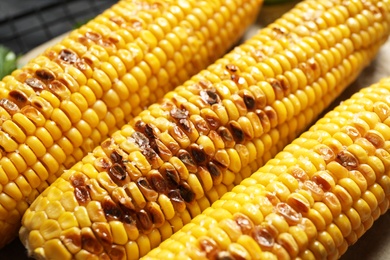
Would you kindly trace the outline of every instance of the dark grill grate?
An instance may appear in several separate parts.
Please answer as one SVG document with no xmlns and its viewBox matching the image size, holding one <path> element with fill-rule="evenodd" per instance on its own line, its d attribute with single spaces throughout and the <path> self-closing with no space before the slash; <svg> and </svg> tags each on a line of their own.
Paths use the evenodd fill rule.
<svg viewBox="0 0 390 260">
<path fill-rule="evenodd" d="M 79 25 L 84 23 L 117 2 L 116 0 L 27 0 L 1 0 L 0 7 L 1 12 L 0 17 L 0 45 L 6 46 L 18 54 L 22 54 L 43 43 L 55 37 L 73 29 Z"/>
</svg>

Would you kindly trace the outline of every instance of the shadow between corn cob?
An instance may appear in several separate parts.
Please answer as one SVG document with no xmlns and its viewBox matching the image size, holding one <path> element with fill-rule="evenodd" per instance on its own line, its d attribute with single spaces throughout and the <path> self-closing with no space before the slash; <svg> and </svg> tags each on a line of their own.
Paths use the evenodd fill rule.
<svg viewBox="0 0 390 260">
<path fill-rule="evenodd" d="M 388 36 L 390 18 L 387 12 L 389 8 L 389 1 L 304 1 L 258 34 L 165 96 L 163 100 L 152 105 L 120 130 L 116 132 L 91 153 L 64 174 L 38 197 L 24 215 L 20 236 L 32 256 L 46 258 L 59 255 L 64 259 L 98 256 L 134 259 L 144 255 L 183 226 L 253 172 L 307 126 L 359 73 L 372 59 Z"/>
<path fill-rule="evenodd" d="M 296 139 L 250 177 L 224 195 L 189 224 L 148 254 L 144 259 L 154 259 L 157 255 L 161 259 L 191 259 L 233 259 L 237 256 L 241 259 L 337 259 L 370 228 L 377 219 L 388 210 L 390 194 L 390 129 L 389 125 L 390 107 L 390 79 L 383 79 L 378 83 L 362 90 L 328 113 L 306 132 Z"/>
<path fill-rule="evenodd" d="M 153 102 L 225 53 L 239 38 L 247 27 L 255 18 L 261 4 L 262 0 L 210 1 L 132 1 L 121 1 L 79 29 L 71 32 L 69 36 L 20 69 L 0 81 L 0 149 L 0 233 L 5 235 L 0 237 L 0 248 L 16 236 L 22 215 L 32 201 L 65 170 L 81 159 L 111 133 L 117 130 L 147 105 Z"/>
</svg>

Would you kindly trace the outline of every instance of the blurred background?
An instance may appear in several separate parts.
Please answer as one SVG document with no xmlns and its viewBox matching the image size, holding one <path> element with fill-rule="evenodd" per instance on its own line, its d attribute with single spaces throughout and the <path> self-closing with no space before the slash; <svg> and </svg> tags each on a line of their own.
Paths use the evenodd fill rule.
<svg viewBox="0 0 390 260">
<path fill-rule="evenodd" d="M 117 0 L 23 0 L 0 0 L 0 45 L 4 45 L 17 54 L 22 54 L 57 36 L 69 31 L 77 27 L 86 22 L 112 5 Z"/>
</svg>

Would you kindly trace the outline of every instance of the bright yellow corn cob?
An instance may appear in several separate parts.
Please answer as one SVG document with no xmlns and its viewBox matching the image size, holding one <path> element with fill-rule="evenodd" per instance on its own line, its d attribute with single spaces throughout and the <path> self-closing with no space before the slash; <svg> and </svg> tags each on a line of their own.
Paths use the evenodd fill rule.
<svg viewBox="0 0 390 260">
<path fill-rule="evenodd" d="M 149 0 L 145 1 L 134 0 L 120 2 L 81 28 L 72 32 L 66 39 L 51 48 L 21 69 L 6 77 L 0 83 L 0 149 L 0 233 L 5 235 L 0 237 L 0 247 L 7 243 L 16 236 L 22 214 L 33 200 L 66 169 L 82 158 L 109 135 L 126 123 L 132 116 L 137 114 L 147 105 L 153 102 L 222 55 L 236 42 L 256 16 L 263 0 L 205 1 L 191 0 L 169 1 Z"/>
<path fill-rule="evenodd" d="M 263 259 L 337 259 L 371 227 L 374 221 L 388 210 L 390 195 L 390 77 L 355 94 L 321 119 L 306 132 L 296 139 L 250 177 L 234 188 L 182 229 L 147 255 L 146 259 L 192 259 Z"/>
<path fill-rule="evenodd" d="M 30 255 L 41 258 L 60 256 L 64 259 L 112 255 L 134 259 L 144 255 L 197 215 L 243 179 L 247 177 L 308 125 L 357 75 L 374 56 L 380 46 L 388 37 L 390 16 L 387 12 L 390 8 L 390 3 L 386 1 L 308 1 L 301 3 L 283 17 L 261 31 L 255 36 L 165 96 L 163 100 L 151 106 L 104 142 L 90 154 L 65 173 L 38 197 L 24 215 L 20 236 Z"/>
</svg>

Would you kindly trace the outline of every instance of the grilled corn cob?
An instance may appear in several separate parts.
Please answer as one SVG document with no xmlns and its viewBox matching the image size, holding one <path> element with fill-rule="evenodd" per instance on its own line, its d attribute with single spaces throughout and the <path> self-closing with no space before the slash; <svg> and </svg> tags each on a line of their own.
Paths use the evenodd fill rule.
<svg viewBox="0 0 390 260">
<path fill-rule="evenodd" d="M 390 195 L 390 129 L 389 125 L 390 113 L 390 77 L 357 93 L 320 119 L 317 123 L 286 147 L 250 177 L 234 188 L 182 229 L 150 253 L 145 259 L 154 259 L 157 255 L 161 259 L 201 259 L 286 259 L 337 259 L 370 228 L 377 219 L 388 210 Z"/>
<path fill-rule="evenodd" d="M 222 55 L 243 34 L 244 30 L 254 19 L 263 0 L 205 1 L 192 0 L 188 1 L 135 1 L 121 1 L 86 25 L 74 31 L 60 43 L 51 48 L 21 69 L 6 77 L 0 83 L 0 149 L 0 233 L 5 235 L 0 237 L 0 247 L 9 242 L 17 233 L 22 215 L 32 201 L 65 170 L 81 159 L 111 133 L 118 129 L 134 115 L 138 114 L 146 105 L 153 102 Z"/>
<path fill-rule="evenodd" d="M 352 1 L 332 1 L 305 1 L 252 38 L 165 96 L 163 100 L 144 111 L 64 174 L 38 197 L 23 217 L 20 238 L 32 256 L 43 258 L 59 256 L 63 259 L 114 256 L 119 258 L 138 259 L 179 229 L 243 179 L 247 177 L 308 125 L 357 75 L 374 56 L 381 44 L 387 39 L 390 19 L 388 2 Z M 370 36 L 366 39 L 364 35 L 369 32 Z"/>
</svg>

